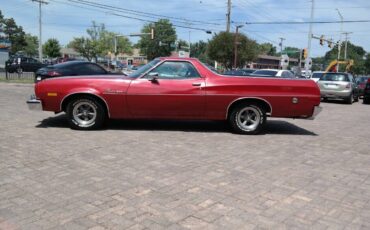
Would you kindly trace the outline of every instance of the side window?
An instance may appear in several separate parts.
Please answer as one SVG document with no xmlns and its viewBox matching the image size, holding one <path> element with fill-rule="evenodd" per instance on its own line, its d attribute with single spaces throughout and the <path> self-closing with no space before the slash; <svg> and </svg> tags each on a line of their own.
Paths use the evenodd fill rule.
<svg viewBox="0 0 370 230">
<path fill-rule="evenodd" d="M 200 76 L 196 69 L 195 68 L 191 63 L 182 61 L 167 61 L 162 64 L 151 71 L 150 71 L 148 75 L 154 74 L 157 75 L 158 80 L 159 79 L 180 79 L 195 78 L 199 78 Z"/>
<path fill-rule="evenodd" d="M 282 78 L 288 78 L 289 77 L 287 72 L 285 71 L 283 71 L 281 75 Z"/>
<path fill-rule="evenodd" d="M 97 65 L 93 64 L 88 64 L 87 63 L 86 68 L 90 73 L 88 74 L 106 74 L 106 71 L 101 67 Z"/>
</svg>

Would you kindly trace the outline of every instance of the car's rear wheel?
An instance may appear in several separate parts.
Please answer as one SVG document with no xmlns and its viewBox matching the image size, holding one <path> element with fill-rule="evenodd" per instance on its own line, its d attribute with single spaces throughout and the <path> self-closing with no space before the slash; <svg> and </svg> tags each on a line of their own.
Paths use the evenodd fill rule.
<svg viewBox="0 0 370 230">
<path fill-rule="evenodd" d="M 354 95 L 352 92 L 351 95 L 345 99 L 345 102 L 348 104 L 352 104 L 354 100 Z"/>
<path fill-rule="evenodd" d="M 243 103 L 233 108 L 229 116 L 229 122 L 234 132 L 241 134 L 259 134 L 266 122 L 266 113 L 263 107 L 259 105 Z"/>
<path fill-rule="evenodd" d="M 22 74 L 23 73 L 23 69 L 20 67 L 18 68 L 16 69 L 18 70 L 16 70 L 18 74 Z"/>
<path fill-rule="evenodd" d="M 98 129 L 102 127 L 106 118 L 104 106 L 100 102 L 95 99 L 91 97 L 85 97 L 83 98 L 75 99 L 70 102 L 67 107 L 67 114 L 70 125 L 72 129 L 85 130 L 91 130 Z"/>
</svg>

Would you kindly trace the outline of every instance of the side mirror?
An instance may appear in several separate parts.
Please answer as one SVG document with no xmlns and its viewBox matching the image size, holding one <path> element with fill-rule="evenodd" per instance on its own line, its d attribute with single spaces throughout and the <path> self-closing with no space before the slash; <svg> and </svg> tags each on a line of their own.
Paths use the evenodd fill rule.
<svg viewBox="0 0 370 230">
<path fill-rule="evenodd" d="M 148 80 L 152 82 L 153 83 L 158 83 L 158 77 L 160 75 L 156 72 L 151 72 L 149 73 L 148 74 Z"/>
</svg>

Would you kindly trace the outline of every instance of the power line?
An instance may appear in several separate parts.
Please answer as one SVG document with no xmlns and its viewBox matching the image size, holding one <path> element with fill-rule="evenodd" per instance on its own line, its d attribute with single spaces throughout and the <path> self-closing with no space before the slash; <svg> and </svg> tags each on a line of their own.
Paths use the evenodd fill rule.
<svg viewBox="0 0 370 230">
<path fill-rule="evenodd" d="M 207 21 L 195 20 L 178 17 L 168 16 L 157 14 L 151 13 L 135 10 L 120 7 L 104 4 L 98 3 L 82 0 L 68 0 L 66 1 L 73 2 L 78 4 L 89 5 L 95 7 L 103 8 L 126 13 L 145 17 L 154 18 L 161 18 L 174 19 L 178 21 L 178 22 L 182 21 L 183 23 L 194 22 L 203 24 L 214 25 L 221 25 L 218 23 L 212 23 Z"/>
<path fill-rule="evenodd" d="M 316 21 L 308 22 L 310 21 L 298 22 L 291 21 L 281 22 L 276 22 L 278 21 L 272 22 L 274 21 L 268 22 L 246 22 L 246 24 L 250 25 L 265 24 L 263 25 L 272 24 L 329 24 L 346 23 L 366 23 L 370 22 L 370 20 L 344 20 L 342 21 Z"/>
<path fill-rule="evenodd" d="M 112 15 L 125 18 L 136 20 L 144 22 L 155 23 L 157 23 L 158 22 L 153 20 L 147 19 L 145 19 L 137 17 L 130 16 L 118 13 L 105 11 L 103 10 L 96 9 L 95 8 L 99 8 L 101 7 L 91 6 L 95 9 L 92 8 L 82 7 L 82 8 L 94 11 L 102 12 L 103 13 Z M 183 25 L 174 24 L 172 23 L 173 26 L 176 27 L 189 29 L 207 32 L 208 33 L 212 31 L 219 31 L 219 30 L 203 28 L 198 27 L 194 27 Z M 67 5 L 81 8 L 81 6 L 73 4 L 74 3 L 63 2 L 56 0 L 49 0 L 51 1 Z"/>
</svg>

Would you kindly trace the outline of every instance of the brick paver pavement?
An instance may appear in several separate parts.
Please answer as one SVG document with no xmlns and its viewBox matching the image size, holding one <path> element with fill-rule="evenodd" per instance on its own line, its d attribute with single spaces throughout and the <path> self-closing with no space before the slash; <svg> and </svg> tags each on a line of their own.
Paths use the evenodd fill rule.
<svg viewBox="0 0 370 230">
<path fill-rule="evenodd" d="M 324 111 L 314 120 L 269 119 L 265 134 L 256 136 L 243 136 L 229 133 L 227 126 L 223 122 L 125 121 L 112 121 L 106 130 L 86 132 L 69 130 L 64 116 L 46 112 L 28 111 L 25 101 L 33 90 L 32 85 L 8 84 L 0 83 L 0 229 L 224 229 L 370 229 L 370 106 L 359 103 L 348 105 L 337 103 L 323 103 Z"/>
</svg>

